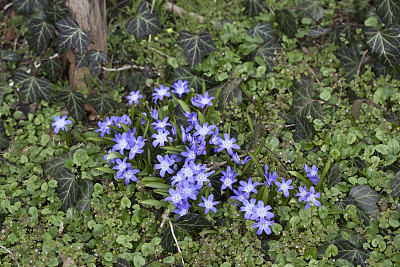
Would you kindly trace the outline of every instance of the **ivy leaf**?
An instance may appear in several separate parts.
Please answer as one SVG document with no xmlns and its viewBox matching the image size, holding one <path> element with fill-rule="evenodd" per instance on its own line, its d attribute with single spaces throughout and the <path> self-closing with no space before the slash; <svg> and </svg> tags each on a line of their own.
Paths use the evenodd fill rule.
<svg viewBox="0 0 400 267">
<path fill-rule="evenodd" d="M 8 83 L 4 82 L 0 82 L 0 106 L 2 105 L 4 96 L 7 95 L 12 88 L 11 87 Z"/>
<path fill-rule="evenodd" d="M 46 73 L 50 78 L 54 78 L 58 77 L 59 73 L 61 69 L 61 61 L 57 59 L 51 59 L 44 61 L 43 66 L 43 67 Z"/>
<path fill-rule="evenodd" d="M 94 189 L 93 182 L 87 179 L 83 179 L 79 181 L 78 192 L 78 194 L 76 204 L 77 209 L 82 213 L 86 210 L 90 210 L 90 203 L 92 195 Z"/>
<path fill-rule="evenodd" d="M 291 114 L 298 117 L 304 117 L 311 116 L 312 118 L 319 119 L 323 117 L 324 115 L 318 102 L 314 102 L 312 98 L 313 84 L 310 79 L 301 79 L 298 83 L 294 93 L 293 99 L 293 103 L 291 109 Z"/>
<path fill-rule="evenodd" d="M 171 227 L 168 227 L 163 233 L 163 235 L 161 241 L 161 245 L 164 250 L 168 252 L 176 253 L 177 252 L 177 248 L 172 234 Z M 176 236 L 180 233 L 174 228 L 173 228 L 175 236 Z"/>
<path fill-rule="evenodd" d="M 54 24 L 58 21 L 68 17 L 72 17 L 69 8 L 65 5 L 64 0 L 56 0 L 54 4 L 50 5 L 47 5 L 45 9 L 44 8 L 44 12 L 46 15 L 46 20 L 47 20 Z"/>
<path fill-rule="evenodd" d="M 161 28 L 159 19 L 156 14 L 150 12 L 147 1 L 142 1 L 139 6 L 136 18 L 130 20 L 127 25 L 127 29 L 128 33 L 133 34 L 137 41 L 141 41 L 144 36 L 156 34 Z"/>
<path fill-rule="evenodd" d="M 89 50 L 86 56 L 88 60 L 89 64 L 89 66 L 88 66 L 91 73 L 94 77 L 99 75 L 102 71 L 102 65 L 107 62 L 107 54 L 103 51 L 99 51 L 92 49 L 93 50 Z"/>
<path fill-rule="evenodd" d="M 203 59 L 205 55 L 218 49 L 217 48 L 214 43 L 210 34 L 208 33 L 203 33 L 199 35 L 194 35 L 185 30 L 181 31 L 177 40 L 177 44 L 183 48 L 185 56 L 188 60 L 189 64 L 192 69 Z"/>
<path fill-rule="evenodd" d="M 128 261 L 122 258 L 118 258 L 116 263 L 115 267 L 131 267 L 131 266 Z"/>
<path fill-rule="evenodd" d="M 77 121 L 81 121 L 84 117 L 86 112 L 85 111 L 84 106 L 86 102 L 83 94 L 79 92 L 75 92 L 67 90 L 62 90 L 64 91 L 59 92 L 58 99 L 59 97 L 59 102 L 62 102 L 66 104 L 68 111 L 69 114 Z"/>
<path fill-rule="evenodd" d="M 328 188 L 332 187 L 337 184 L 341 181 L 341 175 L 338 162 L 335 164 L 331 166 L 326 174 L 325 179 L 324 179 L 328 187 Z"/>
<path fill-rule="evenodd" d="M 31 38 L 29 38 L 29 44 L 35 51 L 40 52 L 43 48 L 47 47 L 51 39 L 55 38 L 55 27 L 51 24 L 43 20 L 38 19 L 34 18 L 29 22 L 28 27 L 29 30 L 31 35 Z"/>
<path fill-rule="evenodd" d="M 13 0 L 13 4 L 14 8 L 17 13 L 22 15 L 27 16 L 34 13 L 36 7 L 37 8 L 43 8 L 42 4 L 46 4 L 46 1 L 40 0 Z"/>
<path fill-rule="evenodd" d="M 376 12 L 384 23 L 387 24 L 396 24 L 399 22 L 400 8 L 400 1 L 398 0 L 379 0 L 375 2 Z"/>
<path fill-rule="evenodd" d="M 289 10 L 285 9 L 281 10 L 276 10 L 275 12 L 275 16 L 276 20 L 282 31 L 284 33 L 290 38 L 293 38 L 297 32 L 298 27 L 297 22 L 295 18 Z"/>
<path fill-rule="evenodd" d="M 75 54 L 75 67 L 77 68 L 81 68 L 85 66 L 88 66 L 88 60 L 86 56 L 87 55 L 76 53 Z"/>
<path fill-rule="evenodd" d="M 369 225 L 370 221 L 370 217 L 373 217 L 375 212 L 377 208 L 377 202 L 379 199 L 379 194 L 368 185 L 358 185 L 350 190 L 349 195 L 349 199 L 350 197 L 357 209 L 357 213 L 361 220 L 363 218 L 365 225 Z"/>
<path fill-rule="evenodd" d="M 190 232 L 194 230 L 200 230 L 204 228 L 212 226 L 211 222 L 206 219 L 202 216 L 197 214 L 192 213 L 188 213 L 178 218 L 176 222 L 176 226 L 187 232 Z"/>
<path fill-rule="evenodd" d="M 51 97 L 50 92 L 51 86 L 47 80 L 43 78 L 32 77 L 24 71 L 18 70 L 14 76 L 14 80 L 17 84 L 21 86 L 21 92 L 23 100 L 31 103 L 40 101 L 38 99 L 43 99 L 49 102 Z"/>
<path fill-rule="evenodd" d="M 369 257 L 368 252 L 362 248 L 351 242 L 346 240 L 342 240 L 334 243 L 338 250 L 338 255 L 334 257 L 337 259 L 344 259 L 356 265 L 367 266 L 366 261 Z"/>
<path fill-rule="evenodd" d="M 345 72 L 344 76 L 348 82 L 349 82 L 354 79 L 357 73 L 361 58 L 358 47 L 355 43 L 349 47 L 343 46 L 342 45 L 336 54 L 341 63 L 341 67 L 345 68 Z M 360 69 L 360 73 L 361 75 L 361 71 L 363 68 Z"/>
<path fill-rule="evenodd" d="M 295 117 L 295 132 L 293 135 L 294 141 L 298 142 L 302 140 L 312 141 L 316 133 L 314 126 L 315 125 L 306 118 L 302 117 Z"/>
<path fill-rule="evenodd" d="M 176 82 L 179 80 L 186 81 L 184 80 L 188 81 L 188 87 L 190 88 L 194 88 L 197 93 L 198 93 L 202 92 L 203 82 L 205 83 L 205 87 L 208 88 L 212 87 L 215 83 L 211 78 L 205 76 L 195 75 L 194 75 L 188 67 L 182 66 L 184 67 L 178 67 L 178 68 L 174 70 L 173 77 L 174 82 Z"/>
<path fill-rule="evenodd" d="M 261 22 L 263 23 L 258 23 L 254 28 L 247 31 L 247 34 L 252 37 L 254 38 L 256 37 L 260 37 L 265 41 L 271 40 L 275 40 L 275 34 L 273 29 L 271 25 L 270 24 L 266 22 Z"/>
<path fill-rule="evenodd" d="M 322 18 L 324 14 L 324 10 L 320 4 L 319 5 L 318 1 L 310 0 L 306 0 L 302 2 L 302 4 L 298 7 L 306 11 L 317 21 L 318 21 Z M 298 14 L 300 20 L 307 17 L 308 18 L 310 18 L 308 14 L 305 12 L 300 10 L 299 9 Z"/>
<path fill-rule="evenodd" d="M 76 48 L 79 53 L 83 54 L 86 50 L 89 45 L 91 40 L 89 34 L 81 29 L 80 29 L 78 24 L 74 18 L 70 17 L 65 18 L 60 20 L 61 21 L 56 22 L 56 26 L 59 32 L 59 47 L 62 54 L 69 50 Z"/>
<path fill-rule="evenodd" d="M 353 43 L 356 42 L 355 34 L 354 33 L 350 25 L 338 25 L 331 33 L 331 35 L 330 35 L 333 41 L 336 45 L 344 45 L 345 43 L 340 39 L 342 38 L 349 42 L 349 43 Z"/>
<path fill-rule="evenodd" d="M 10 50 L 0 50 L 0 59 L 7 61 L 14 62 L 19 62 L 21 59 L 21 54 L 18 53 Z"/>
<path fill-rule="evenodd" d="M 56 158 L 44 164 L 44 175 L 56 177 L 59 172 L 64 168 L 65 168 L 64 161 L 66 159 L 73 159 L 73 155 L 76 150 L 75 148 L 75 150 L 68 152 L 67 152 Z"/>
<path fill-rule="evenodd" d="M 279 45 L 273 40 L 267 40 L 267 41 L 263 43 L 260 47 L 253 51 L 252 56 L 254 62 L 256 57 L 260 57 L 265 62 L 267 70 L 267 71 L 271 71 L 273 66 L 274 66 L 273 58 L 275 57 L 276 52 L 280 50 L 281 49 Z"/>
<path fill-rule="evenodd" d="M 390 24 L 381 30 L 377 30 L 369 28 L 366 29 L 366 34 L 367 42 L 373 54 L 377 55 L 378 59 L 383 63 L 391 67 L 395 67 L 398 62 L 400 58 L 400 26 L 395 24 Z"/>
<path fill-rule="evenodd" d="M 231 103 L 235 103 L 235 98 L 236 100 L 236 104 L 239 105 L 242 103 L 242 92 L 240 89 L 240 84 L 243 80 L 239 78 L 238 79 L 234 79 L 227 84 L 221 91 L 219 95 L 218 104 L 219 108 L 225 109 L 224 108 Z M 222 86 L 217 86 L 213 88 L 212 88 L 208 91 L 211 96 L 215 96 L 215 95 L 221 87 Z"/>
<path fill-rule="evenodd" d="M 78 194 L 79 188 L 77 179 L 74 173 L 65 167 L 59 171 L 56 177 L 57 183 L 58 181 L 57 190 L 59 197 L 62 202 L 62 207 L 63 211 L 66 211 L 69 207 L 73 206 L 76 201 Z"/>
<path fill-rule="evenodd" d="M 267 8 L 265 1 L 261 0 L 246 0 L 244 3 L 245 9 L 244 14 L 249 17 L 253 17 L 258 15 L 264 8 Z"/>
<path fill-rule="evenodd" d="M 3 120 L 1 118 L 0 121 L 0 149 L 8 148 L 9 144 L 9 139 L 7 135 L 6 134 Z"/>
<path fill-rule="evenodd" d="M 93 93 L 88 96 L 88 101 L 91 105 L 99 114 L 103 116 L 108 113 L 112 108 L 113 110 L 114 102 L 112 99 L 108 98 L 103 95 L 103 96 L 96 94 Z"/>
<path fill-rule="evenodd" d="M 397 172 L 394 178 L 392 185 L 392 191 L 391 195 L 396 197 L 400 197 L 400 172 Z M 1 123 L 0 125 L 1 127 Z"/>
</svg>

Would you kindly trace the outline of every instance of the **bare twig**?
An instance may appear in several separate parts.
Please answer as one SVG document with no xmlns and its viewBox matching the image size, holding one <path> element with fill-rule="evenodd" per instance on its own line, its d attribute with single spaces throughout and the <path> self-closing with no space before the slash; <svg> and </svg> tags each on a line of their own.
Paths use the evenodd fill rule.
<svg viewBox="0 0 400 267">
<path fill-rule="evenodd" d="M 15 258 L 12 252 L 3 246 L 1 244 L 0 247 L 10 254 L 12 258 L 16 263 L 18 267 L 20 267 L 19 263 L 18 262 Z"/>
<path fill-rule="evenodd" d="M 182 253 L 180 249 L 179 245 L 174 232 L 173 226 L 171 221 L 169 221 L 170 229 L 171 227 L 171 232 L 177 247 L 179 253 L 182 261 L 183 266 L 185 266 L 185 264 L 183 258 Z"/>
<path fill-rule="evenodd" d="M 135 69 L 144 70 L 145 68 L 140 66 L 134 65 L 128 65 L 130 66 L 125 66 L 118 68 L 112 68 L 102 67 L 103 70 L 112 72 L 116 72 L 126 70 L 133 68 Z"/>
<path fill-rule="evenodd" d="M 150 14 L 152 14 L 154 9 L 155 1 L 156 0 L 153 0 L 150 11 Z M 151 40 L 152 36 L 150 33 L 148 40 L 148 44 L 150 45 Z"/>
<path fill-rule="evenodd" d="M 318 84 L 322 89 L 323 87 L 320 82 L 318 78 L 310 66 L 309 68 L 310 70 L 313 75 L 317 81 Z"/>
<path fill-rule="evenodd" d="M 357 85 L 357 81 L 359 76 L 362 64 L 366 55 L 368 51 L 368 49 L 366 49 L 365 52 L 364 52 L 359 64 L 356 77 L 355 80 L 355 86 Z"/>
<path fill-rule="evenodd" d="M 313 98 L 312 102 L 319 102 L 323 104 L 326 104 L 332 106 L 336 108 L 339 108 L 337 104 L 330 103 L 322 100 L 314 100 Z"/>
<path fill-rule="evenodd" d="M 191 18 L 196 19 L 198 19 L 200 23 L 203 23 L 205 21 L 205 17 L 204 17 L 193 12 L 189 12 L 189 13 L 182 8 L 168 1 L 166 1 L 166 3 L 164 6 L 164 7 L 168 12 L 177 14 L 178 16 L 182 17 L 184 13 L 185 14 L 188 14 Z M 214 21 L 209 21 L 215 26 L 217 26 L 217 23 Z"/>
</svg>

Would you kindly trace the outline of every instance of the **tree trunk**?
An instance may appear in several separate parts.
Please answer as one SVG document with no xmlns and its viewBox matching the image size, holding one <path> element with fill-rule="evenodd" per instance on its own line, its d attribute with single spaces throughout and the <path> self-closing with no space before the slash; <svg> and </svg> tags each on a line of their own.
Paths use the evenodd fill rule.
<svg viewBox="0 0 400 267">
<path fill-rule="evenodd" d="M 65 4 L 70 8 L 72 16 L 78 23 L 80 28 L 88 32 L 91 38 L 91 43 L 88 48 L 88 50 L 92 49 L 107 52 L 107 33 L 106 10 L 106 0 L 65 0 Z M 68 51 L 66 57 L 70 64 L 69 71 L 70 83 L 76 90 L 86 86 L 84 80 L 86 76 L 90 76 L 90 70 L 86 67 L 75 69 L 75 57 L 72 51 Z"/>
</svg>

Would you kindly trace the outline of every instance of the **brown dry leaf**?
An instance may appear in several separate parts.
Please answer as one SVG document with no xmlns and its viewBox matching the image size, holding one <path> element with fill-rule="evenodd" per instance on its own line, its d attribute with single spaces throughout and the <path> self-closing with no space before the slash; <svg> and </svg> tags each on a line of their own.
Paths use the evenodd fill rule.
<svg viewBox="0 0 400 267">
<path fill-rule="evenodd" d="M 100 116 L 89 103 L 88 103 L 84 105 L 85 110 L 91 112 L 91 114 L 89 116 L 89 120 L 93 121 L 97 119 L 100 119 Z"/>
</svg>

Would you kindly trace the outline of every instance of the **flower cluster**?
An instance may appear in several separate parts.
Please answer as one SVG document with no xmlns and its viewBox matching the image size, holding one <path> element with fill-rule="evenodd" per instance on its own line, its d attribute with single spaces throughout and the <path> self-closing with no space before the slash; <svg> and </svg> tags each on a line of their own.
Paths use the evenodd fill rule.
<svg viewBox="0 0 400 267">
<path fill-rule="evenodd" d="M 321 194 L 320 192 L 316 193 L 315 194 L 315 190 L 313 186 L 310 187 L 310 191 L 308 192 L 306 188 L 306 186 L 302 187 L 300 186 L 299 190 L 300 192 L 295 195 L 299 197 L 298 201 L 300 202 L 302 201 L 307 202 L 305 209 L 307 209 L 312 205 L 314 205 L 318 207 L 322 205 L 321 204 L 316 198 L 319 198 Z"/>
<path fill-rule="evenodd" d="M 52 127 L 54 127 L 54 131 L 57 135 L 60 129 L 65 132 L 67 131 L 67 129 L 66 125 L 72 124 L 72 121 L 68 120 L 68 116 L 65 115 L 60 118 L 59 116 L 55 116 L 54 118 L 55 122 L 52 123 Z"/>
<path fill-rule="evenodd" d="M 307 164 L 304 164 L 303 166 L 305 171 L 307 172 L 307 176 L 308 176 L 310 181 L 314 183 L 314 185 L 317 185 L 319 181 L 318 173 L 318 169 L 317 169 L 316 165 L 313 165 L 311 169 L 309 168 Z"/>
</svg>

